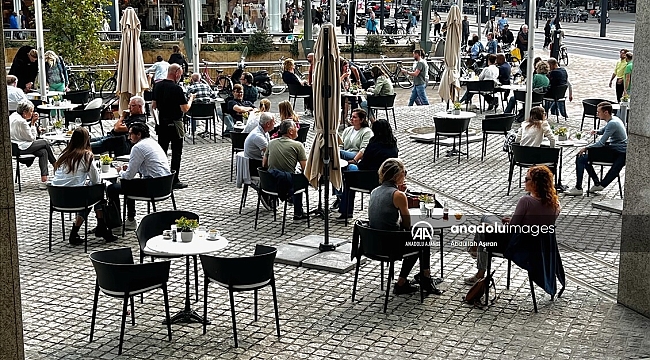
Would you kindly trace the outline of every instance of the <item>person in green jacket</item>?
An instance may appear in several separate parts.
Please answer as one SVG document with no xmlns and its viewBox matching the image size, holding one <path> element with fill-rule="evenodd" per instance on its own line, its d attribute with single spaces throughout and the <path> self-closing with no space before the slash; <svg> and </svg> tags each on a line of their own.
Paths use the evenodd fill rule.
<svg viewBox="0 0 650 360">
<path fill-rule="evenodd" d="M 393 85 L 391 81 L 381 68 L 377 66 L 373 66 L 371 69 L 371 73 L 375 81 L 375 85 L 367 89 L 368 95 L 371 96 L 380 96 L 393 95 L 394 93 Z M 368 108 L 367 100 L 362 100 L 360 107 L 368 113 L 370 121 L 373 122 L 375 121 L 373 112 L 370 112 Z"/>
</svg>

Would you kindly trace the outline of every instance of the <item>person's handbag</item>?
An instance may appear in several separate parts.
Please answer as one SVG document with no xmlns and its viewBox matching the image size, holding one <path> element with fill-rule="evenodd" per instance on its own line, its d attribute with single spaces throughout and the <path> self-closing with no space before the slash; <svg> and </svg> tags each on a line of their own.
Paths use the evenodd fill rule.
<svg viewBox="0 0 650 360">
<path fill-rule="evenodd" d="M 101 205 L 103 218 L 106 225 L 108 229 L 118 228 L 122 225 L 122 221 L 119 206 L 116 201 L 115 203 L 109 199 L 105 203 Z"/>
<path fill-rule="evenodd" d="M 495 296 L 489 301 L 493 304 L 496 299 L 496 289 L 494 281 L 492 277 L 488 276 L 477 281 L 470 289 L 466 295 L 463 299 L 463 301 L 469 304 L 480 306 L 487 305 L 487 300 L 484 304 L 481 298 L 485 295 L 486 287 L 492 287 L 495 292 Z"/>
<path fill-rule="evenodd" d="M 509 153 L 511 148 L 512 143 L 514 143 L 516 139 L 517 132 L 515 130 L 511 130 L 506 134 L 502 150 L 505 152 Z"/>
</svg>

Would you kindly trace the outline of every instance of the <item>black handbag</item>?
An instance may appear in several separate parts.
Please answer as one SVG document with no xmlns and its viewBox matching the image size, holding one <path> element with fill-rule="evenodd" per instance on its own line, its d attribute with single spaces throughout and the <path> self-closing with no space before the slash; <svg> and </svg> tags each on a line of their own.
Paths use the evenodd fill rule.
<svg viewBox="0 0 650 360">
<path fill-rule="evenodd" d="M 110 201 L 110 199 L 102 205 L 102 210 L 103 218 L 107 228 L 110 229 L 121 227 L 122 221 L 119 206 L 116 202 Z"/>
</svg>

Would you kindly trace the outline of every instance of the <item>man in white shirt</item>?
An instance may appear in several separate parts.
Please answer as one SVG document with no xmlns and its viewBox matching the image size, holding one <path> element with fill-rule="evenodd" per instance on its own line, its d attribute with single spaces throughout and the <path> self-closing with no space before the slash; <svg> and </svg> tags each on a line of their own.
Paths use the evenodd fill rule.
<svg viewBox="0 0 650 360">
<path fill-rule="evenodd" d="M 149 129 L 147 125 L 139 122 L 135 122 L 129 128 L 129 140 L 134 144 L 130 154 L 129 164 L 117 169 L 121 179 L 133 179 L 139 173 L 142 178 L 155 178 L 170 175 L 171 173 L 166 154 L 161 147 L 155 140 L 151 139 Z M 125 219 L 125 229 L 130 230 L 136 230 L 137 226 L 135 219 L 135 200 L 127 200 L 127 219 Z M 108 186 L 107 191 L 107 197 L 119 206 L 119 195 L 123 193 L 120 182 Z"/>
<path fill-rule="evenodd" d="M 165 79 L 166 79 L 168 71 L 170 64 L 164 60 L 162 56 L 158 55 L 156 60 L 158 61 L 153 64 L 150 68 L 146 70 L 146 73 L 154 73 L 153 79 L 155 84 L 156 83 Z"/>
<path fill-rule="evenodd" d="M 496 64 L 496 58 L 497 58 L 495 54 L 490 54 L 487 56 L 488 66 L 484 68 L 479 76 L 479 80 L 490 80 L 494 81 L 495 85 L 499 83 L 498 79 L 499 75 L 499 70 Z M 490 95 L 484 95 L 485 101 L 490 104 L 487 111 L 494 109 L 498 104 L 498 98 Z M 468 97 L 467 91 L 461 100 L 461 102 L 471 102 L 471 97 Z"/>
<path fill-rule="evenodd" d="M 7 88 L 8 108 L 10 112 L 16 111 L 17 107 L 20 102 L 28 100 L 22 89 L 17 87 L 18 80 L 16 76 L 12 75 L 7 75 L 6 79 L 7 83 Z"/>
<path fill-rule="evenodd" d="M 249 167 L 251 175 L 257 174 L 257 168 L 263 166 L 263 157 L 267 149 L 270 140 L 268 132 L 274 128 L 275 120 L 272 114 L 267 112 L 265 112 L 260 115 L 259 123 L 257 127 L 250 132 L 245 141 L 244 146 L 244 156 L 249 159 Z M 269 197 L 265 194 L 262 194 L 262 204 L 267 210 L 271 210 L 270 201 Z"/>
</svg>

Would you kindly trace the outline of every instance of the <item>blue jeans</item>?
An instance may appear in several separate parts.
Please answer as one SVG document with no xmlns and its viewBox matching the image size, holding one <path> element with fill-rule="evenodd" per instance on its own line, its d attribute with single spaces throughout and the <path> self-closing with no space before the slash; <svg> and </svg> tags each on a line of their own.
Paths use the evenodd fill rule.
<svg viewBox="0 0 650 360">
<path fill-rule="evenodd" d="M 367 104 L 367 100 L 363 100 L 360 104 L 360 106 L 368 115 L 370 118 L 370 114 L 369 109 Z"/>
<path fill-rule="evenodd" d="M 616 154 L 613 164 L 608 171 L 603 179 L 599 182 L 598 176 L 593 167 L 593 166 L 588 163 L 588 154 L 583 154 L 577 157 L 576 164 L 576 173 L 577 177 L 576 184 L 576 188 L 581 189 L 585 169 L 594 182 L 594 185 L 599 185 L 606 187 L 615 180 L 622 169 L 625 165 L 626 157 L 626 153 L 617 151 L 613 149 L 610 150 Z"/>
<path fill-rule="evenodd" d="M 408 106 L 413 106 L 413 105 L 418 99 L 420 105 L 429 105 L 428 99 L 425 90 L 425 85 L 423 84 L 421 85 L 415 85 L 412 91 L 411 96 L 409 100 Z"/>
<path fill-rule="evenodd" d="M 509 99 L 506 107 L 504 111 L 504 113 L 512 113 L 512 112 L 516 107 L 516 101 L 514 96 Z"/>
<path fill-rule="evenodd" d="M 557 101 L 557 106 L 556 108 L 555 102 L 549 101 L 547 103 L 546 101 L 544 107 L 547 112 L 549 112 L 549 109 L 552 115 L 556 115 L 559 108 L 560 114 L 562 117 L 566 118 L 568 117 L 566 112 L 565 103 L 564 101 L 558 102 Z"/>
<path fill-rule="evenodd" d="M 354 205 L 355 191 L 351 190 L 347 191 L 344 189 L 341 195 L 341 200 L 339 206 L 339 212 L 344 215 L 352 215 L 353 213 Z M 347 171 L 358 171 L 357 165 L 351 164 L 347 166 Z"/>
<path fill-rule="evenodd" d="M 347 161 L 354 159 L 354 158 L 358 152 L 342 150 L 341 148 L 340 153 L 340 158 Z M 343 195 L 342 191 L 332 187 L 333 194 L 334 194 L 340 199 L 341 199 Z M 356 170 L 357 170 L 356 165 L 352 164 L 347 166 L 347 170 L 351 171 Z"/>
</svg>

